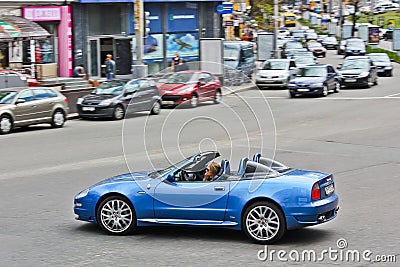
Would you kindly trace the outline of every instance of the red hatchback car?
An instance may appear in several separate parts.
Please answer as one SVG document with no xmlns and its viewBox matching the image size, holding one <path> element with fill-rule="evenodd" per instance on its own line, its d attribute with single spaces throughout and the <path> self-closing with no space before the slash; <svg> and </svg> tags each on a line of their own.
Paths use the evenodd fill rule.
<svg viewBox="0 0 400 267">
<path fill-rule="evenodd" d="M 209 101 L 211 100 L 217 104 L 221 102 L 222 94 L 221 87 L 221 83 L 217 77 L 207 72 L 201 71 L 181 71 L 173 74 L 167 79 L 165 83 L 159 86 L 162 97 L 162 105 L 171 105 L 188 104 L 192 107 L 196 107 L 199 102 Z"/>
</svg>

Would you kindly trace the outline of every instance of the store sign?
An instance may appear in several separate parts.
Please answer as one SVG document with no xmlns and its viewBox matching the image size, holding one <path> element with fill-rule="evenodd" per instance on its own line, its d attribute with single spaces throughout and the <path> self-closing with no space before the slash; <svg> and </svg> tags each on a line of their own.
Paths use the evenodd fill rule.
<svg viewBox="0 0 400 267">
<path fill-rule="evenodd" d="M 196 31 L 198 27 L 198 23 L 197 14 L 198 12 L 197 5 L 193 5 L 174 3 L 168 4 L 167 29 L 168 32 L 179 32 Z"/>
<path fill-rule="evenodd" d="M 54 6 L 38 6 L 36 7 L 30 6 L 26 7 L 23 7 L 23 17 L 32 21 L 60 21 L 61 19 L 61 11 L 60 7 Z"/>
<path fill-rule="evenodd" d="M 0 30 L 1 30 L 6 33 L 11 37 L 19 37 L 21 36 L 21 32 L 19 28 L 16 28 L 12 25 L 7 22 L 3 21 L 0 21 Z"/>
</svg>

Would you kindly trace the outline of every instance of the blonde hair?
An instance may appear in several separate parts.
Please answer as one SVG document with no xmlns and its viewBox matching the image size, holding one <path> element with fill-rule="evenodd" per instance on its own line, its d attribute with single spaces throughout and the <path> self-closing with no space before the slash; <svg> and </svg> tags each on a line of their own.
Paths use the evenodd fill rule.
<svg viewBox="0 0 400 267">
<path fill-rule="evenodd" d="M 106 57 L 107 58 L 108 58 L 112 59 L 112 55 L 111 54 L 107 54 Z"/>
<path fill-rule="evenodd" d="M 208 166 L 209 169 L 213 176 L 217 175 L 219 172 L 221 168 L 220 165 L 216 162 L 211 162 Z"/>
</svg>

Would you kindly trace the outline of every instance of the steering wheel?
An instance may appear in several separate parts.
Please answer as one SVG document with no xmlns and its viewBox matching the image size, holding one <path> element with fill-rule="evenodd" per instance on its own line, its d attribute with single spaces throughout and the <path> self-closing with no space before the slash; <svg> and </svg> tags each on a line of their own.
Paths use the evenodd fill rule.
<svg viewBox="0 0 400 267">
<path fill-rule="evenodd" d="M 195 181 L 197 178 L 196 173 L 192 172 L 189 172 L 182 170 L 181 177 L 182 181 Z"/>
</svg>

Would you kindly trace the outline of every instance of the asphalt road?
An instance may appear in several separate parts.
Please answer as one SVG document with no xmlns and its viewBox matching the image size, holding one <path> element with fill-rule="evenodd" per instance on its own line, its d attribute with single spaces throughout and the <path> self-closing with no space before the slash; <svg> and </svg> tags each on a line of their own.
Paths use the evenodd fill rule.
<svg viewBox="0 0 400 267">
<path fill-rule="evenodd" d="M 165 166 L 201 149 L 218 149 L 224 158 L 231 159 L 231 168 L 236 169 L 240 158 L 260 151 L 292 167 L 330 172 L 334 174 L 337 192 L 340 197 L 339 215 L 335 220 L 318 226 L 288 232 L 279 244 L 267 246 L 268 252 L 282 250 L 293 253 L 314 250 L 318 255 L 325 250 L 335 249 L 344 253 L 349 250 L 361 252 L 371 250 L 370 258 L 380 255 L 395 255 L 400 260 L 399 210 L 397 206 L 399 197 L 400 133 L 399 82 L 400 66 L 396 64 L 393 78 L 379 78 L 379 85 L 368 89 L 344 89 L 338 94 L 331 94 L 325 98 L 303 98 L 289 99 L 287 90 L 250 90 L 227 96 L 220 105 L 204 104 L 195 109 L 164 109 L 159 116 L 134 115 L 123 121 L 93 120 L 70 120 L 63 129 L 50 129 L 47 125 L 31 127 L 0 137 L 1 150 L 0 159 L 0 266 L 223 266 L 260 266 L 309 265 L 323 264 L 309 261 L 280 261 L 275 253 L 273 260 L 259 261 L 257 254 L 266 247 L 250 242 L 242 233 L 229 230 L 200 228 L 158 227 L 141 229 L 136 235 L 117 237 L 106 235 L 95 225 L 74 220 L 73 198 L 76 193 L 101 179 L 122 173 Z M 348 260 L 324 254 L 323 265 L 394 266 L 399 264 Z M 319 60 L 337 65 L 343 59 L 330 51 L 327 59 Z M 339 249 L 336 242 L 345 238 L 348 247 Z"/>
</svg>

